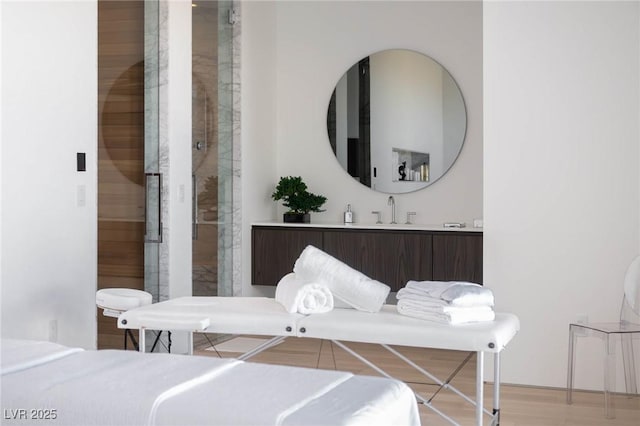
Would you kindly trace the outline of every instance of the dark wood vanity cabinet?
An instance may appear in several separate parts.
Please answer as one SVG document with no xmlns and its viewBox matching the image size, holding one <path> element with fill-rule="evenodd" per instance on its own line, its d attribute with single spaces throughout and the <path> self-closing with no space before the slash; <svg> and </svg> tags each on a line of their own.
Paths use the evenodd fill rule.
<svg viewBox="0 0 640 426">
<path fill-rule="evenodd" d="M 252 285 L 276 286 L 281 277 L 292 271 L 295 261 L 305 247 L 310 244 L 321 249 L 368 276 L 388 285 L 395 291 L 403 287 L 408 280 L 456 280 L 482 283 L 482 232 L 407 230 L 380 230 L 337 228 L 266 226 L 252 226 Z"/>
<path fill-rule="evenodd" d="M 295 261 L 306 246 L 311 245 L 322 248 L 322 231 L 314 229 L 276 227 L 270 228 L 259 228 L 253 227 L 252 232 L 252 285 L 268 285 L 275 286 L 282 277 L 293 270 Z"/>
<path fill-rule="evenodd" d="M 439 234 L 433 236 L 433 280 L 442 281 L 466 281 L 483 284 L 483 242 L 481 233 L 473 234 L 468 234 L 453 233 L 449 234 Z"/>
<path fill-rule="evenodd" d="M 389 285 L 394 289 L 403 287 L 409 279 L 432 276 L 432 264 L 431 260 L 432 244 L 432 237 L 428 235 L 421 235 L 407 232 L 385 231 L 349 230 L 345 232 L 341 230 L 326 230 L 324 234 L 323 250 L 357 270 L 372 278 Z"/>
</svg>

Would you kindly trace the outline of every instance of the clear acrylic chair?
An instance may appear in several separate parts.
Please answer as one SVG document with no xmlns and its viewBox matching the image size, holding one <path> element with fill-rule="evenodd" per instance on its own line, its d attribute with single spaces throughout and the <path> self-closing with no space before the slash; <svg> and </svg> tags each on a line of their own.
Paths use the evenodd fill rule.
<svg viewBox="0 0 640 426">
<path fill-rule="evenodd" d="M 616 360 L 615 351 L 618 339 L 621 340 L 623 364 L 626 387 L 626 391 L 629 396 L 637 395 L 638 391 L 637 385 L 633 341 L 634 335 L 640 335 L 640 255 L 633 260 L 627 271 L 624 280 L 624 294 L 620 314 L 620 321 L 605 323 L 573 323 L 569 325 L 569 339 L 567 389 L 567 403 L 572 404 L 572 395 L 574 375 L 576 341 L 578 337 L 596 335 L 604 340 L 604 384 L 605 418 L 615 418 L 614 408 L 611 393 L 615 392 Z"/>
</svg>

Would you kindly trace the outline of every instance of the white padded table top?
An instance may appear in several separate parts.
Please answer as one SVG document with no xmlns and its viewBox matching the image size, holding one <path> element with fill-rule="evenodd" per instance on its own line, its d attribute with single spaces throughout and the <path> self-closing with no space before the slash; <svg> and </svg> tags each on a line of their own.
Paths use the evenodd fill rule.
<svg viewBox="0 0 640 426">
<path fill-rule="evenodd" d="M 262 297 L 184 297 L 138 308 L 123 313 L 117 322 L 120 328 L 200 331 L 216 333 L 280 336 L 292 336 L 417 347 L 425 347 L 469 351 L 500 352 L 519 330 L 519 319 L 513 314 L 497 313 L 495 321 L 455 325 L 440 324 L 398 314 L 395 305 L 385 305 L 379 313 L 370 313 L 349 309 L 334 309 L 328 313 L 305 315 L 287 313 L 282 305 L 273 299 Z"/>
<path fill-rule="evenodd" d="M 296 335 L 296 322 L 304 315 L 288 313 L 281 304 L 270 298 L 262 297 L 182 297 L 138 308 L 123 313 L 118 319 L 118 327 L 136 329 L 143 328 L 161 330 L 179 330 L 202 331 L 214 333 L 247 334 L 277 336 Z"/>
<path fill-rule="evenodd" d="M 327 313 L 310 315 L 298 321 L 298 336 L 305 337 L 357 342 L 469 351 L 500 352 L 519 330 L 519 320 L 514 314 L 497 313 L 494 321 L 454 325 L 448 325 L 419 319 L 398 314 L 395 305 L 384 305 L 379 313 L 370 313 L 347 309 L 335 309 Z"/>
<path fill-rule="evenodd" d="M 105 288 L 97 291 L 96 296 L 96 303 L 98 307 L 105 309 L 120 311 L 124 311 L 138 307 L 148 305 L 152 303 L 152 296 L 150 293 L 140 290 L 125 288 Z"/>
</svg>

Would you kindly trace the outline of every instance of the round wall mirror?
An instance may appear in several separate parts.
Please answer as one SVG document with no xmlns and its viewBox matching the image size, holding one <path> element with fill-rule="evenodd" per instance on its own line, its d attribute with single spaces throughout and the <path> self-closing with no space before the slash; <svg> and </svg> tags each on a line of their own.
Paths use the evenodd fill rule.
<svg viewBox="0 0 640 426">
<path fill-rule="evenodd" d="M 414 51 L 402 49 L 393 49 L 379 52 L 363 58 L 346 71 L 337 84 L 330 100 L 327 117 L 327 128 L 331 147 L 338 161 L 347 173 L 364 185 L 376 191 L 387 193 L 405 193 L 415 191 L 431 185 L 446 173 L 454 163 L 462 148 L 466 132 L 466 110 L 461 91 L 448 71 L 430 57 Z"/>
</svg>

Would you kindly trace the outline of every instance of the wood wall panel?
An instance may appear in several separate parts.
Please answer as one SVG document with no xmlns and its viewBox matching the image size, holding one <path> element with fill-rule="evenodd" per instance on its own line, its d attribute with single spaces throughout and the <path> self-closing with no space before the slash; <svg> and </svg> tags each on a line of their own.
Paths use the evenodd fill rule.
<svg viewBox="0 0 640 426">
<path fill-rule="evenodd" d="M 113 161 L 123 161 L 129 159 L 139 161 L 144 161 L 144 153 L 138 149 L 134 147 L 134 148 L 125 147 L 111 146 L 107 152 L 106 148 L 100 148 L 98 155 L 101 156 L 109 155 Z M 124 140 L 125 144 L 128 140 Z"/>
<path fill-rule="evenodd" d="M 98 184 L 98 288 L 120 287 L 144 289 L 144 102 L 144 1 L 108 1 L 98 0 Z M 98 348 L 123 348 L 123 331 L 117 328 L 115 318 L 104 317 L 99 309 L 98 316 Z"/>
<path fill-rule="evenodd" d="M 111 126 L 113 127 L 100 127 L 100 136 L 108 140 L 110 144 L 116 147 L 131 147 L 138 146 L 139 142 L 139 139 L 144 137 L 144 129 L 138 126 L 128 127 L 121 126 L 119 127 Z M 124 146 L 122 141 L 130 142 Z M 135 140 L 135 144 L 130 144 Z"/>
<path fill-rule="evenodd" d="M 144 290 L 144 224 L 140 222 L 134 222 L 98 221 L 98 284 L 98 288 L 116 287 L 114 278 L 131 278 L 131 281 L 117 280 L 120 284 L 128 282 L 124 287 Z"/>
<path fill-rule="evenodd" d="M 117 318 L 109 317 L 104 316 L 101 309 L 97 309 L 97 317 L 98 327 L 102 332 L 100 339 L 100 349 L 123 349 L 124 345 L 124 330 L 117 328 Z M 130 350 L 135 350 L 134 346 L 129 339 L 127 349 Z M 139 334 L 137 330 L 132 330 L 134 336 L 137 342 Z"/>
<path fill-rule="evenodd" d="M 217 243 L 218 237 L 218 228 L 217 224 L 201 224 L 198 225 L 198 239 L 193 241 L 193 265 L 208 265 L 213 268 L 217 268 L 217 255 L 218 247 Z"/>
</svg>

